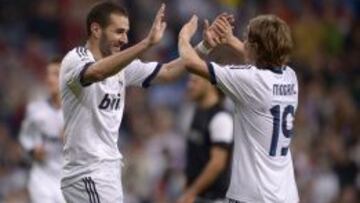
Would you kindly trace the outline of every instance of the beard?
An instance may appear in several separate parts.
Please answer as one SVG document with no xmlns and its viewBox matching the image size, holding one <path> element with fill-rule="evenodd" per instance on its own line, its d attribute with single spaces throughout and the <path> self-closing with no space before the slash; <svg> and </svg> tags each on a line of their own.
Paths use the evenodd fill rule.
<svg viewBox="0 0 360 203">
<path fill-rule="evenodd" d="M 111 55 L 112 53 L 110 44 L 108 39 L 106 35 L 106 34 L 103 33 L 100 38 L 99 47 L 101 53 L 103 57 L 106 57 Z"/>
</svg>

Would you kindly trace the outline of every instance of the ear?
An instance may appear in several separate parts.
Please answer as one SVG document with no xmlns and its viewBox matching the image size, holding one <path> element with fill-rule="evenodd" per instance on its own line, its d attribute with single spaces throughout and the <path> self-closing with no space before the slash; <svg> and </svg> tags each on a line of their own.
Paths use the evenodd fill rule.
<svg viewBox="0 0 360 203">
<path fill-rule="evenodd" d="M 100 38 L 102 32 L 102 28 L 101 27 L 98 23 L 94 22 L 92 23 L 91 23 L 90 27 L 92 35 L 96 38 Z"/>
</svg>

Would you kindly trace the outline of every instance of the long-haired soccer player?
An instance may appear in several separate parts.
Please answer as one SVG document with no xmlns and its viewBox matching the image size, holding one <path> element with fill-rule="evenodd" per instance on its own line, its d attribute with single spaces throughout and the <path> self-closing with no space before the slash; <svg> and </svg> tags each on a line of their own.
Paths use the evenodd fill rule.
<svg viewBox="0 0 360 203">
<path fill-rule="evenodd" d="M 234 146 L 231 181 L 227 194 L 229 202 L 244 202 L 248 203 L 257 202 L 292 203 L 299 202 L 297 187 L 295 181 L 293 164 L 289 145 L 292 134 L 294 116 L 298 103 L 298 84 L 297 77 L 293 69 L 286 65 L 292 46 L 292 41 L 289 27 L 284 21 L 273 15 L 262 15 L 250 20 L 246 33 L 246 39 L 244 43 L 233 36 L 229 23 L 225 19 L 217 24 L 217 30 L 222 36 L 222 41 L 245 55 L 246 61 L 245 65 L 219 65 L 213 62 L 207 63 L 200 58 L 189 43 L 197 28 L 197 19 L 195 15 L 188 23 L 184 25 L 179 35 L 179 52 L 188 71 L 198 75 L 210 81 L 219 88 L 235 102 L 234 128 Z"/>
</svg>

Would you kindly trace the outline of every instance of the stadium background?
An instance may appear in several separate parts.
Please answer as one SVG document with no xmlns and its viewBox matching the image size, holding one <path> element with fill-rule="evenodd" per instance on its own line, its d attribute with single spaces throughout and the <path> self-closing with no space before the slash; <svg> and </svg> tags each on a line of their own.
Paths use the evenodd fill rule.
<svg viewBox="0 0 360 203">
<path fill-rule="evenodd" d="M 355 0 L 235 0 L 167 0 L 167 18 L 168 26 L 166 34 L 160 45 L 145 54 L 142 58 L 164 62 L 177 57 L 177 34 L 183 23 L 195 12 L 201 19 L 211 19 L 224 10 L 236 15 L 236 33 L 241 36 L 249 19 L 257 14 L 270 13 L 276 14 L 287 21 L 291 27 L 296 44 L 291 64 L 297 72 L 300 80 L 300 96 L 295 125 L 295 134 L 291 145 L 299 190 L 302 202 L 317 203 L 353 203 L 360 202 L 359 196 L 360 180 L 359 176 L 360 156 L 360 81 L 359 66 L 360 50 L 359 1 Z M 94 0 L 0 0 L 0 171 L 0 202 L 27 202 L 26 183 L 28 172 L 28 161 L 17 140 L 18 133 L 26 104 L 30 100 L 38 98 L 45 94 L 44 81 L 45 66 L 50 57 L 64 53 L 75 46 L 84 43 L 84 18 Z M 171 202 L 180 194 L 183 182 L 182 171 L 185 159 L 182 155 L 184 150 L 182 125 L 185 121 L 181 117 L 190 104 L 186 96 L 186 77 L 176 83 L 165 86 L 155 86 L 146 91 L 139 89 L 128 89 L 126 111 L 120 134 L 120 148 L 125 157 L 125 165 L 123 177 L 127 201 L 143 203 L 152 202 L 164 203 Z M 129 10 L 131 22 L 130 43 L 138 42 L 148 31 L 155 13 L 161 2 L 160 0 L 129 0 L 121 1 Z M 225 56 L 220 53 L 213 54 L 213 59 L 218 61 L 231 60 L 235 62 L 239 60 L 231 56 Z M 201 33 L 199 32 L 194 42 L 200 39 Z"/>
</svg>

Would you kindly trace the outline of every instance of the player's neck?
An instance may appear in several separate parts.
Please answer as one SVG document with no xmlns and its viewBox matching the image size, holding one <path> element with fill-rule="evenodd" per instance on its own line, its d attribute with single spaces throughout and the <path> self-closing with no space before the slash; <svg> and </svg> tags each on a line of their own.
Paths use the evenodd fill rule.
<svg viewBox="0 0 360 203">
<path fill-rule="evenodd" d="M 199 102 L 199 107 L 203 109 L 206 109 L 211 107 L 215 105 L 219 102 L 219 98 L 217 93 L 214 93 L 210 92 L 212 93 L 207 93 Z"/>
<path fill-rule="evenodd" d="M 103 56 L 98 45 L 96 44 L 98 43 L 93 40 L 89 39 L 86 44 L 85 46 L 89 49 L 95 60 L 97 61 L 103 58 Z"/>
</svg>

